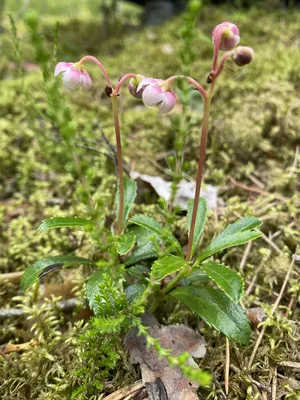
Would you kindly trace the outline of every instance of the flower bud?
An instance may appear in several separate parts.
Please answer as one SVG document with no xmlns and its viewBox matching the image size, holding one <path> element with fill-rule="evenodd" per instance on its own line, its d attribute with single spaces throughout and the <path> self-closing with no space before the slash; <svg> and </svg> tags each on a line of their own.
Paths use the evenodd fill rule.
<svg viewBox="0 0 300 400">
<path fill-rule="evenodd" d="M 176 95 L 169 89 L 168 85 L 165 85 L 165 82 L 161 80 L 154 80 L 157 82 L 147 85 L 143 92 L 142 98 L 145 106 L 150 107 L 154 106 L 159 107 L 159 114 L 163 114 L 167 113 L 172 110 L 176 102 Z"/>
<path fill-rule="evenodd" d="M 224 51 L 228 51 L 233 49 L 233 48 L 237 46 L 240 40 L 239 31 L 238 27 L 234 24 L 229 22 L 223 22 L 215 27 L 212 33 L 212 38 L 214 45 L 216 42 L 216 40 L 219 34 L 221 37 L 219 49 Z"/>
<path fill-rule="evenodd" d="M 238 46 L 234 51 L 231 57 L 235 64 L 239 66 L 243 66 L 248 64 L 251 63 L 254 58 L 254 51 L 251 47 L 243 46 Z"/>
<path fill-rule="evenodd" d="M 85 69 L 83 65 L 79 63 L 71 63 L 61 62 L 56 65 L 54 76 L 56 76 L 62 72 L 62 77 L 64 86 L 71 90 L 75 90 L 77 87 L 82 86 L 82 91 L 86 91 L 92 86 L 92 81 L 88 73 Z"/>
</svg>

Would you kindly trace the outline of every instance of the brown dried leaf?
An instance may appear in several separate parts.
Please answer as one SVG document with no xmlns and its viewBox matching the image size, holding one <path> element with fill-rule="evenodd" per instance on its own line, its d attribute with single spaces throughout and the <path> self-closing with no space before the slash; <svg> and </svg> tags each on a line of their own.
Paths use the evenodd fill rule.
<svg viewBox="0 0 300 400">
<path fill-rule="evenodd" d="M 139 363 L 141 368 L 142 380 L 145 385 L 147 384 L 149 397 L 155 399 L 155 393 L 162 392 L 161 382 L 167 393 L 169 400 L 198 400 L 197 391 L 199 384 L 184 377 L 181 371 L 178 367 L 171 368 L 166 359 L 159 359 L 158 354 L 154 348 L 147 348 L 146 343 L 146 338 L 143 336 L 137 336 L 137 329 L 133 328 L 125 337 L 125 347 L 129 350 L 131 357 L 131 362 L 134 364 Z M 183 325 L 170 325 L 160 328 L 155 317 L 150 314 L 145 314 L 142 318 L 143 325 L 150 326 L 149 333 L 152 337 L 159 338 L 161 346 L 164 348 L 173 350 L 171 355 L 176 356 L 183 352 L 187 352 L 192 356 L 188 359 L 187 363 L 195 368 L 199 368 L 197 364 L 192 357 L 203 358 L 206 352 L 206 345 L 202 337 L 191 329 Z"/>
</svg>

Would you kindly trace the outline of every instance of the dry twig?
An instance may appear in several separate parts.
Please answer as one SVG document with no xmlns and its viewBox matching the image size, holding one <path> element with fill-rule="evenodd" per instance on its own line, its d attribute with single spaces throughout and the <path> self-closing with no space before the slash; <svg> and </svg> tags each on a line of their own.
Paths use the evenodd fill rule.
<svg viewBox="0 0 300 400">
<path fill-rule="evenodd" d="M 144 386 L 141 380 L 131 385 L 126 386 L 109 395 L 104 398 L 104 400 L 121 400 L 130 395 L 132 395 L 144 387 Z"/>
<path fill-rule="evenodd" d="M 271 315 L 273 315 L 277 308 L 280 302 L 286 287 L 289 278 L 293 268 L 294 262 L 295 264 L 296 255 L 293 255 L 293 257 L 287 273 L 279 294 L 271 310 Z M 264 325 L 257 339 L 251 355 L 250 358 L 248 365 L 248 369 L 252 368 L 251 367 L 256 354 L 267 327 L 267 325 Z"/>
</svg>

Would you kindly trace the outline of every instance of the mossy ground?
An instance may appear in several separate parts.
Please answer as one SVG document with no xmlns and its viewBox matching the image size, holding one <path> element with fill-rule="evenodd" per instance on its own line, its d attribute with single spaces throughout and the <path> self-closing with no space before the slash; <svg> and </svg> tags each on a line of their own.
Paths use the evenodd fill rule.
<svg viewBox="0 0 300 400">
<path fill-rule="evenodd" d="M 213 105 L 206 166 L 205 182 L 220 186 L 219 193 L 226 205 L 210 215 L 206 233 L 208 238 L 241 215 L 252 214 L 265 221 L 262 230 L 269 240 L 260 239 L 253 244 L 242 273 L 245 279 L 246 290 L 254 282 L 253 290 L 243 299 L 245 307 L 262 306 L 268 312 L 281 287 L 300 237 L 299 213 L 300 93 L 299 11 L 285 13 L 280 10 L 264 13 L 260 10 L 241 11 L 207 7 L 202 9 L 198 23 L 199 33 L 192 44 L 199 56 L 191 66 L 191 75 L 204 83 L 209 70 L 212 52 L 210 33 L 213 26 L 224 20 L 232 20 L 240 27 L 242 43 L 255 48 L 256 58 L 252 65 L 242 70 L 229 63 L 218 83 Z M 23 270 L 35 261 L 46 256 L 71 253 L 90 257 L 96 249 L 82 232 L 63 230 L 37 235 L 37 228 L 42 219 L 53 216 L 68 215 L 85 216 L 81 185 L 71 157 L 59 138 L 58 132 L 66 122 L 75 124 L 78 145 L 101 140 L 100 127 L 113 142 L 109 99 L 103 96 L 104 82 L 93 64 L 89 68 L 94 84 L 89 93 L 62 91 L 63 110 L 68 110 L 68 116 L 51 117 L 51 98 L 39 68 L 32 71 L 22 61 L 35 62 L 37 53 L 23 15 L 17 14 L 12 1 L 10 11 L 15 13 L 20 49 L 20 58 L 4 11 L 0 53 L 0 173 L 0 272 L 5 273 Z M 43 295 L 35 289 L 20 297 L 18 284 L 0 281 L 0 309 L 20 308 L 33 317 L 34 325 L 23 317 L 0 320 L 0 345 L 38 340 L 39 345 L 26 352 L 6 354 L 0 349 L 0 397 L 4 399 L 69 399 L 75 391 L 78 398 L 100 398 L 100 392 L 107 393 L 137 379 L 138 373 L 130 365 L 122 347 L 122 338 L 115 336 L 112 355 L 111 344 L 99 343 L 96 336 L 91 338 L 92 345 L 78 337 L 84 328 L 76 319 L 78 309 L 71 315 L 59 312 L 56 298 L 39 303 Z M 180 41 L 181 17 L 157 29 L 136 29 L 137 11 L 125 9 L 105 23 L 94 2 L 90 10 L 83 6 L 75 15 L 62 6 L 41 10 L 40 29 L 45 38 L 44 47 L 52 49 L 55 20 L 60 20 L 58 60 L 75 61 L 87 53 L 98 56 L 109 71 L 114 82 L 127 71 L 165 78 L 182 71 L 177 51 Z M 271 398 L 269 392 L 263 397 L 255 381 L 270 388 L 273 374 L 276 368 L 278 373 L 277 398 L 295 399 L 300 397 L 299 369 L 284 366 L 284 362 L 299 361 L 299 266 L 295 265 L 279 310 L 268 319 L 269 325 L 250 371 L 244 369 L 257 339 L 255 331 L 250 345 L 242 347 L 232 344 L 231 399 Z M 155 111 L 146 109 L 122 89 L 120 104 L 125 160 L 129 166 L 143 173 L 168 177 L 162 170 L 168 165 L 161 156 L 174 148 L 174 115 L 159 117 Z M 214 389 L 200 391 L 202 398 L 221 398 L 225 348 L 224 339 L 186 312 L 174 313 L 164 322 L 184 322 L 200 330 L 208 343 L 208 355 L 200 365 L 213 371 Z M 115 190 L 114 164 L 105 156 L 78 146 L 81 166 L 91 185 L 95 197 L 101 195 L 107 209 L 112 208 Z M 194 178 L 201 118 L 201 103 L 197 98 L 190 111 L 197 123 L 188 136 L 186 150 L 189 177 Z M 50 275 L 46 283 L 73 280 L 79 304 L 83 304 L 82 286 L 89 271 L 72 269 Z M 244 247 L 226 252 L 222 260 L 238 270 L 244 254 Z M 236 186 L 230 177 L 245 185 L 258 187 L 262 194 Z M 157 207 L 142 200 L 138 207 L 154 212 Z M 90 365 L 80 362 L 83 349 L 90 354 Z M 286 308 L 294 296 L 291 312 L 285 317 Z M 94 369 L 96 378 L 87 375 Z M 98 143 L 90 146 L 103 150 Z"/>
</svg>

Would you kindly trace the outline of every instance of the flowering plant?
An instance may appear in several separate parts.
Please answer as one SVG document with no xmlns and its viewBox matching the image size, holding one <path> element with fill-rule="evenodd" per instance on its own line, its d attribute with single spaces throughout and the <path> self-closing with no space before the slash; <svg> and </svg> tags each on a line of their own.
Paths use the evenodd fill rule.
<svg viewBox="0 0 300 400">
<path fill-rule="evenodd" d="M 217 80 L 229 58 L 239 67 L 250 63 L 255 55 L 250 47 L 237 46 L 240 40 L 238 27 L 230 22 L 223 22 L 214 29 L 212 35 L 214 51 L 211 69 L 207 79 L 208 91 L 192 77 L 181 75 L 172 76 L 165 80 L 147 77 L 140 74 L 126 73 L 114 87 L 106 70 L 100 61 L 92 56 L 86 56 L 76 63 L 60 62 L 55 69 L 55 75 L 62 74 L 63 84 L 69 89 L 74 90 L 81 86 L 83 90 L 88 90 L 93 83 L 85 67 L 85 62 L 92 61 L 97 65 L 103 74 L 107 85 L 105 92 L 111 99 L 116 140 L 118 175 L 118 188 L 116 200 L 116 219 L 108 230 L 105 218 L 99 219 L 97 214 L 95 218 L 57 217 L 44 220 L 39 229 L 41 231 L 63 227 L 83 227 L 97 243 L 100 250 L 98 260 L 92 260 L 72 255 L 48 257 L 38 261 L 26 270 L 22 278 L 22 287 L 24 291 L 42 277 L 55 269 L 81 264 L 98 267 L 87 280 L 86 291 L 89 303 L 96 316 L 102 317 L 102 331 L 110 329 L 116 331 L 134 325 L 140 327 L 138 317 L 147 310 L 154 313 L 166 298 L 170 296 L 190 308 L 193 312 L 226 336 L 240 343 L 247 343 L 250 337 L 251 329 L 247 318 L 239 302 L 243 293 L 243 278 L 227 266 L 212 260 L 212 256 L 228 248 L 246 243 L 257 238 L 261 235 L 257 228 L 262 224 L 257 218 L 249 216 L 238 220 L 213 239 L 205 249 L 199 249 L 208 209 L 206 200 L 200 196 L 203 177 L 211 102 Z M 135 181 L 124 176 L 121 135 L 118 112 L 118 99 L 121 87 L 129 79 L 128 90 L 133 96 L 142 100 L 146 107 L 158 107 L 158 114 L 165 114 L 172 110 L 177 100 L 173 85 L 177 79 L 185 80 L 201 94 L 204 106 L 195 193 L 194 200 L 187 203 L 188 241 L 186 247 L 182 245 L 173 233 L 173 229 L 165 227 L 153 218 L 143 214 L 131 215 L 131 210 L 137 190 Z M 225 52 L 219 60 L 220 50 Z M 110 307 L 105 306 L 109 301 Z"/>
</svg>

